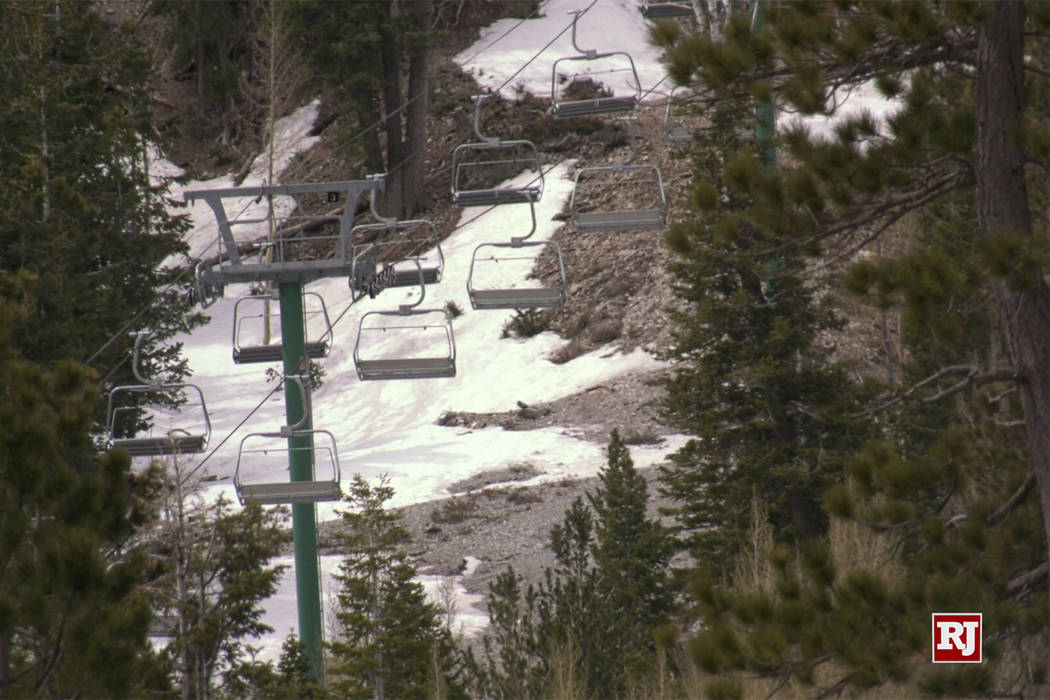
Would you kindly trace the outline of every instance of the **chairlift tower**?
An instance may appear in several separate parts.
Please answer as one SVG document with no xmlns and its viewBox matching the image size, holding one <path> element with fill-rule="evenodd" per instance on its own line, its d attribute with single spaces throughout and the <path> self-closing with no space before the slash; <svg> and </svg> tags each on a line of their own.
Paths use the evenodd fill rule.
<svg viewBox="0 0 1050 700">
<path fill-rule="evenodd" d="M 352 277 L 353 263 L 351 233 L 354 214 L 361 194 L 383 188 L 384 180 L 374 179 L 294 185 L 277 185 L 189 191 L 184 194 L 186 201 L 204 200 L 212 210 L 217 220 L 220 248 L 220 262 L 211 268 L 197 267 L 197 288 L 201 303 L 206 306 L 221 296 L 224 286 L 231 283 L 269 282 L 278 285 L 279 297 L 287 429 L 280 432 L 287 437 L 290 483 L 314 481 L 314 434 L 310 404 L 302 376 L 309 374 L 309 361 L 305 337 L 303 286 L 308 282 L 332 276 Z M 294 497 L 266 501 L 291 503 L 299 631 L 315 682 L 323 682 L 324 674 L 322 602 L 317 541 L 316 502 L 331 494 L 304 499 L 305 484 L 287 489 Z M 291 197 L 294 203 L 291 213 L 284 217 L 287 224 L 301 224 L 300 232 L 311 226 L 327 226 L 336 232 L 302 239 L 280 239 L 256 246 L 257 261 L 253 261 L 233 235 L 234 227 L 264 222 L 267 217 L 230 217 L 229 211 L 244 213 L 251 205 L 265 202 L 271 217 L 277 197 Z M 307 214 L 302 205 L 303 197 L 323 198 L 329 204 L 341 203 L 341 213 Z M 329 258 L 308 259 L 322 242 L 335 242 L 335 255 Z M 273 251 L 269 261 L 265 255 L 267 250 Z"/>
</svg>

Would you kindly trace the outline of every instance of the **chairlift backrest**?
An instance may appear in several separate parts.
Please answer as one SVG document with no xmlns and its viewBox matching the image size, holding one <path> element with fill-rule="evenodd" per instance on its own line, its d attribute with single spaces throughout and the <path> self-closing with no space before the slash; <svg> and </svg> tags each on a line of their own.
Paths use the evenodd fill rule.
<svg viewBox="0 0 1050 700">
<path fill-rule="evenodd" d="M 339 500 L 340 496 L 340 466 L 334 436 L 328 430 L 299 430 L 290 431 L 250 433 L 241 440 L 234 476 L 234 483 L 238 498 L 242 505 L 253 500 L 262 505 L 308 503 Z M 273 479 L 271 473 L 286 470 L 294 453 L 309 453 L 313 472 L 308 480 Z M 246 475 L 249 470 L 255 473 L 270 472 L 270 478 L 257 482 Z M 323 470 L 327 478 L 317 479 L 318 472 Z"/>
<path fill-rule="evenodd" d="M 269 362 L 280 362 L 283 358 L 279 306 L 279 300 L 270 294 L 246 296 L 238 299 L 234 306 L 233 343 L 233 361 L 239 364 Z M 332 326 L 323 297 L 313 292 L 303 292 L 306 337 L 304 350 L 307 359 L 319 359 L 327 356 L 331 347 L 333 336 Z M 242 304 L 263 306 L 259 311 L 250 312 L 242 308 Z M 316 301 L 311 308 L 304 302 L 308 299 Z M 265 342 L 268 325 L 271 342 Z M 255 326 L 254 332 L 248 326 Z"/>
<path fill-rule="evenodd" d="M 354 353 L 355 366 L 359 379 L 364 381 L 373 380 L 447 378 L 456 376 L 456 348 L 450 315 L 443 309 L 427 309 L 413 308 L 407 312 L 402 309 L 391 311 L 375 311 L 364 314 L 360 322 Z"/>
<path fill-rule="evenodd" d="M 467 283 L 468 296 L 472 306 L 475 310 L 561 308 L 565 301 L 566 279 L 562 251 L 556 241 L 528 241 L 493 243 L 484 243 L 476 247 L 473 253 Z M 525 280 L 525 274 L 520 274 L 522 269 L 530 270 L 546 250 L 551 251 L 556 261 L 557 277 L 553 283 L 536 286 L 520 286 Z M 526 263 L 518 266 L 518 280 L 505 281 L 503 277 L 496 284 L 482 279 L 480 273 L 483 268 L 490 270 L 499 267 L 508 267 L 515 262 Z"/>
<path fill-rule="evenodd" d="M 592 49 L 585 50 L 578 46 L 576 36 L 576 24 L 582 11 L 573 11 L 572 42 L 579 54 L 556 59 L 552 67 L 551 94 L 551 115 L 557 118 L 568 118 L 602 114 L 622 113 L 634 110 L 641 100 L 642 92 L 641 83 L 633 59 L 629 53 L 622 51 L 602 52 Z M 574 98 L 566 94 L 566 89 L 559 90 L 559 66 L 576 65 L 590 68 L 597 61 L 601 65 L 620 64 L 619 68 L 597 72 L 579 71 L 566 71 L 563 77 L 567 89 L 575 84 L 577 75 L 593 82 L 589 76 L 604 73 L 620 72 L 626 74 L 626 92 L 622 88 L 618 94 L 582 98 Z"/>
<path fill-rule="evenodd" d="M 675 92 L 681 89 L 681 86 L 676 86 L 669 92 L 665 108 L 664 123 L 665 132 L 668 140 L 672 145 L 680 145 L 688 143 L 692 140 L 693 135 L 691 129 L 679 121 L 672 118 L 672 108 L 675 104 L 674 98 Z"/>
<path fill-rule="evenodd" d="M 472 98 L 475 102 L 474 129 L 478 142 L 459 144 L 453 151 L 452 160 L 451 193 L 453 203 L 458 206 L 489 206 L 541 200 L 544 184 L 543 171 L 536 146 L 530 141 L 521 139 L 507 140 L 482 134 L 480 123 L 481 104 L 489 95 L 477 95 Z M 522 177 L 522 171 L 527 173 L 528 181 L 523 185 L 507 185 L 509 179 Z"/>
</svg>

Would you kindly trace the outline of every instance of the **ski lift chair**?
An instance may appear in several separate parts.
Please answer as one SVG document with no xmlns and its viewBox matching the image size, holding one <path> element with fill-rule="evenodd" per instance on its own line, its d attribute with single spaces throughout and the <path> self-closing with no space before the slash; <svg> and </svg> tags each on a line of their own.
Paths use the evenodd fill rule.
<svg viewBox="0 0 1050 700">
<path fill-rule="evenodd" d="M 629 158 L 611 166 L 588 167 L 577 170 L 570 199 L 570 215 L 576 230 L 581 233 L 636 231 L 640 230 L 661 229 L 665 226 L 667 211 L 666 195 L 660 171 L 655 165 L 631 165 L 637 154 L 632 118 L 624 118 L 628 121 L 629 140 L 631 151 Z M 645 203 L 640 207 L 627 208 L 619 204 L 629 199 L 625 194 L 640 190 L 647 195 Z M 614 202 L 613 208 L 596 206 L 594 199 Z M 606 197 L 594 197 L 595 190 Z M 590 193 L 583 197 L 584 190 Z"/>
<path fill-rule="evenodd" d="M 280 362 L 283 358 L 283 347 L 280 341 L 280 314 L 275 309 L 279 302 L 272 294 L 248 296 L 238 299 L 234 306 L 233 351 L 233 362 L 240 364 L 270 362 Z M 326 357 L 330 349 L 333 336 L 331 322 L 323 299 L 319 294 L 312 292 L 303 292 L 303 299 L 314 299 L 318 302 L 314 309 L 305 311 L 306 327 L 308 331 L 313 327 L 321 324 L 321 331 L 317 340 L 307 340 L 304 347 L 306 358 L 315 359 Z M 254 322 L 259 323 L 260 328 L 277 320 L 277 332 L 270 335 L 279 341 L 267 343 L 263 342 L 265 335 L 263 331 L 251 332 L 247 327 Z M 250 304 L 258 303 L 262 305 L 262 309 L 255 313 L 246 314 L 241 305 L 246 302 Z"/>
<path fill-rule="evenodd" d="M 593 49 L 583 50 L 577 45 L 576 24 L 582 11 L 572 11 L 573 16 L 572 31 L 572 41 L 574 48 L 581 54 L 557 59 L 552 66 L 551 96 L 552 100 L 551 114 L 556 118 L 568 118 L 633 111 L 640 101 L 642 92 L 640 80 L 632 57 L 628 53 L 621 51 L 601 53 Z M 620 68 L 601 71 L 606 73 L 619 72 L 627 72 L 630 93 L 581 99 L 572 99 L 565 94 L 565 89 L 559 92 L 558 87 L 559 65 L 591 66 L 595 61 L 603 61 L 606 66 L 613 62 L 620 64 Z M 566 71 L 566 75 L 596 75 L 598 72 L 578 71 Z"/>
<path fill-rule="evenodd" d="M 666 196 L 659 169 L 652 165 L 629 165 L 621 163 L 613 166 L 582 168 L 577 171 L 570 200 L 571 220 L 579 233 L 614 232 L 661 229 L 665 226 L 667 211 Z M 580 192 L 594 188 L 613 191 L 633 185 L 639 185 L 650 191 L 650 206 L 632 209 L 619 206 L 608 209 L 589 209 L 588 201 L 593 197 L 582 197 Z M 624 197 L 613 197 L 614 202 L 622 202 Z"/>
<path fill-rule="evenodd" d="M 566 277 L 561 247 L 554 241 L 528 241 L 536 230 L 535 206 L 529 202 L 533 228 L 526 236 L 513 238 L 508 242 L 483 243 L 476 247 L 473 254 L 467 281 L 467 289 L 472 308 L 477 310 L 492 309 L 516 309 L 557 308 L 563 306 L 565 299 Z M 534 264 L 548 244 L 554 252 L 559 277 L 554 285 L 523 287 L 519 284 L 531 271 Z M 500 276 L 497 284 L 490 279 L 491 275 L 483 275 L 478 272 L 483 268 L 490 271 L 502 267 L 514 267 L 518 278 L 508 282 L 506 276 Z"/>
<path fill-rule="evenodd" d="M 239 501 L 243 505 L 250 501 L 265 505 L 325 502 L 339 500 L 341 474 L 334 436 L 328 430 L 297 430 L 291 431 L 250 433 L 241 440 L 234 476 L 234 484 Z M 290 460 L 296 455 L 310 454 L 312 473 L 309 480 L 276 480 L 257 482 L 245 480 L 245 471 L 261 472 L 272 473 L 281 469 L 287 470 Z M 323 468 L 330 478 L 317 480 L 316 475 Z"/>
<path fill-rule="evenodd" d="M 476 95 L 471 98 L 475 101 L 474 130 L 479 142 L 462 144 L 453 149 L 451 186 L 452 202 L 458 206 L 488 206 L 541 200 L 544 183 L 543 172 L 536 146 L 529 140 L 504 140 L 482 134 L 480 126 L 480 115 L 481 105 L 488 95 Z M 510 186 L 502 184 L 508 179 L 519 176 L 523 170 L 534 175 L 525 186 Z"/>
<path fill-rule="evenodd" d="M 666 0 L 658 2 L 649 2 L 643 0 L 641 6 L 640 11 L 644 18 L 652 20 L 663 19 L 675 19 L 685 17 L 694 17 L 694 12 L 690 0 Z"/>
<path fill-rule="evenodd" d="M 194 384 L 152 382 L 141 375 L 139 369 L 140 350 L 144 335 L 137 334 L 133 352 L 132 371 L 141 384 L 116 386 L 110 392 L 107 405 L 107 437 L 111 449 L 125 449 L 132 457 L 145 456 L 164 456 L 205 452 L 211 433 L 211 425 L 202 390 Z M 179 417 L 186 420 L 186 424 L 173 427 L 162 435 L 144 434 L 138 432 L 128 435 L 123 433 L 139 422 L 139 410 L 136 398 L 142 398 L 147 405 L 156 403 L 155 398 L 158 394 L 170 396 L 172 400 L 187 393 L 193 396 L 185 398 L 179 409 Z"/>
<path fill-rule="evenodd" d="M 358 376 L 362 381 L 377 380 L 439 378 L 455 377 L 456 373 L 456 350 L 450 315 L 445 309 L 419 309 L 425 296 L 425 284 L 421 267 L 417 259 L 417 282 L 420 288 L 419 298 L 413 303 L 401 305 L 396 310 L 367 312 L 361 319 L 354 351 L 354 361 Z"/>
<path fill-rule="evenodd" d="M 692 130 L 681 122 L 672 118 L 672 107 L 674 103 L 674 97 L 675 91 L 681 88 L 676 85 L 669 93 L 665 109 L 664 122 L 665 133 L 669 143 L 673 146 L 680 146 L 691 142 L 693 137 Z"/>
<path fill-rule="evenodd" d="M 250 433 L 241 440 L 234 476 L 235 489 L 242 506 L 250 500 L 262 505 L 308 503 L 339 500 L 340 496 L 340 469 L 334 437 L 329 431 L 312 429 L 306 424 L 311 413 L 308 387 L 309 377 L 301 375 L 285 375 L 285 381 L 294 381 L 300 390 L 302 411 L 301 419 L 293 426 L 284 426 L 277 432 Z M 288 469 L 292 470 L 292 480 L 248 482 L 244 480 L 242 466 L 250 461 L 252 473 L 273 473 Z M 331 479 L 316 479 L 318 463 L 324 463 Z M 300 470 L 309 464 L 309 478 L 295 478 L 295 472 Z M 318 438 L 324 438 L 322 446 L 318 444 Z"/>
<path fill-rule="evenodd" d="M 374 191 L 370 201 L 370 209 L 377 223 L 357 225 L 351 229 L 350 237 L 353 244 L 353 273 L 350 278 L 350 286 L 355 292 L 368 293 L 374 297 L 379 290 L 389 287 L 405 287 L 418 285 L 420 273 L 425 284 L 435 284 L 441 282 L 445 262 L 436 227 L 431 221 L 424 219 L 399 220 L 378 214 Z M 423 234 L 411 232 L 412 228 L 423 228 Z M 404 231 L 409 232 L 408 237 L 398 237 L 398 233 Z M 382 178 L 382 175 L 373 175 L 368 178 Z M 386 232 L 394 235 L 384 238 Z"/>
</svg>

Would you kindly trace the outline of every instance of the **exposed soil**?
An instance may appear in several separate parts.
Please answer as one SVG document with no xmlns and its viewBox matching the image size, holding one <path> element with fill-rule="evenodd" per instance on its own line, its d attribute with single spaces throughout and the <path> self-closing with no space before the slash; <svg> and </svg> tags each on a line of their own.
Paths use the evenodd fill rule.
<svg viewBox="0 0 1050 700">
<path fill-rule="evenodd" d="M 595 486 L 595 480 L 567 481 L 526 487 L 515 484 L 537 475 L 525 470 L 482 474 L 459 486 L 463 492 L 450 498 L 415 505 L 402 510 L 410 536 L 407 547 L 422 571 L 441 574 L 458 573 L 468 555 L 482 562 L 465 582 L 469 589 L 484 593 L 491 578 L 510 565 L 534 582 L 553 561 L 547 546 L 550 530 L 574 500 Z M 568 281 L 566 307 L 543 315 L 546 325 L 571 341 L 555 361 L 565 362 L 608 343 L 621 351 L 641 347 L 664 351 L 671 343 L 671 323 L 665 311 L 676 303 L 667 266 L 673 260 L 660 231 L 581 235 L 566 224 L 553 235 L 563 252 Z M 618 118 L 553 120 L 546 99 L 522 94 L 511 100 L 488 99 L 484 112 L 485 133 L 534 141 L 546 168 L 566 159 L 575 159 L 577 169 L 627 162 L 659 167 L 672 222 L 682 217 L 691 177 L 689 159 L 673 152 L 666 140 L 663 104 L 645 105 L 637 111 L 632 129 Z M 611 428 L 618 428 L 628 444 L 659 444 L 660 436 L 676 432 L 661 420 L 659 409 L 669 371 L 618 378 L 575 395 L 543 404 L 510 406 L 502 413 L 447 412 L 436 420 L 451 429 L 497 426 L 517 432 L 555 425 L 576 428 L 582 438 L 605 444 Z M 431 59 L 430 115 L 425 157 L 428 210 L 419 214 L 431 220 L 442 237 L 451 234 L 462 212 L 449 202 L 451 155 L 456 145 L 474 140 L 472 96 L 482 90 L 452 62 L 450 57 L 470 44 L 480 28 L 505 12 L 499 3 L 469 2 L 460 16 L 444 18 L 456 30 L 444 34 Z M 849 322 L 844 329 L 822 339 L 840 358 L 853 362 L 858 374 L 882 374 L 896 344 L 895 322 L 844 296 L 831 284 L 843 267 L 840 263 L 831 266 L 813 265 L 813 279 Z M 156 89 L 157 112 L 171 139 L 167 146 L 174 161 L 197 176 L 238 170 L 237 157 L 195 137 L 181 122 L 194 85 L 185 70 L 165 54 Z M 353 125 L 323 102 L 316 129 L 322 142 L 296 160 L 282 176 L 282 182 L 320 182 L 362 175 L 363 167 L 346 146 Z M 602 210 L 652 206 L 653 191 L 650 186 L 635 183 L 597 195 L 586 206 Z M 153 22 L 135 2 L 108 0 L 109 11 L 139 25 Z M 548 280 L 557 273 L 553 255 L 541 259 L 534 274 Z M 335 522 L 322 526 L 322 546 L 332 548 Z M 653 514 L 662 502 L 653 486 L 650 491 Z M 451 12 L 456 3 L 445 3 L 442 11 Z M 651 468 L 646 475 L 652 482 L 657 471 Z M 632 157 L 630 132 L 636 135 Z M 568 221 L 568 210 L 556 217 Z"/>
</svg>

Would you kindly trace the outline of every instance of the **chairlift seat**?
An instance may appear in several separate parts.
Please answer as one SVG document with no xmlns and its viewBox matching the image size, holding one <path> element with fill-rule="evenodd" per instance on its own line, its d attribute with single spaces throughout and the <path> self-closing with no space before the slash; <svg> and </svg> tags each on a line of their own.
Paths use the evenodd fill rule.
<svg viewBox="0 0 1050 700">
<path fill-rule="evenodd" d="M 621 165 L 584 168 L 577 171 L 569 205 L 571 220 L 579 233 L 609 232 L 661 229 L 665 226 L 667 210 L 666 196 L 659 168 L 653 165 Z M 651 192 L 644 206 L 634 209 L 593 210 L 593 195 L 581 196 L 583 192 L 595 188 L 613 195 L 614 201 L 622 201 L 622 197 L 615 196 L 623 186 L 639 183 Z M 588 200 L 591 204 L 580 204 L 581 199 Z M 592 209 L 587 212 L 580 209 Z"/>
<path fill-rule="evenodd" d="M 259 343 L 260 337 L 247 338 L 256 342 L 245 342 L 244 327 L 246 323 L 253 320 L 279 323 L 277 315 L 269 311 L 246 315 L 240 306 L 246 302 L 267 302 L 274 305 L 278 305 L 278 299 L 268 295 L 253 295 L 238 299 L 234 306 L 233 348 L 232 355 L 234 362 L 240 364 L 272 362 L 279 362 L 283 360 L 283 343 Z M 314 292 L 303 292 L 304 307 L 307 298 L 316 298 L 318 305 L 313 309 L 305 312 L 306 318 L 319 318 L 323 322 L 319 340 L 305 341 L 304 352 L 309 359 L 317 359 L 326 357 L 330 349 L 333 335 L 331 323 L 323 297 Z"/>
<path fill-rule="evenodd" d="M 456 349 L 451 319 L 444 309 L 420 309 L 410 305 L 391 311 L 373 311 L 362 316 L 353 355 L 357 374 L 361 381 L 380 380 L 447 378 L 456 376 Z M 369 352 L 362 353 L 362 337 L 374 338 L 376 333 L 393 333 L 412 342 L 423 341 L 433 343 L 433 336 L 424 339 L 419 332 L 425 334 L 429 331 L 440 331 L 437 337 L 442 338 L 443 354 L 437 356 L 432 345 L 422 350 L 418 356 L 396 357 L 387 356 L 371 357 Z M 373 318 L 395 319 L 393 325 L 383 325 L 384 321 L 372 326 Z M 440 316 L 441 323 L 420 321 L 419 317 Z M 371 339 L 364 344 L 371 350 Z"/>
<path fill-rule="evenodd" d="M 686 17 L 691 17 L 694 15 L 693 10 L 688 2 L 643 2 L 641 9 L 642 16 L 648 19 L 664 19 Z"/>
<path fill-rule="evenodd" d="M 633 111 L 638 103 L 637 95 L 626 95 L 557 102 L 551 108 L 551 115 L 556 118 L 569 118 L 603 114 L 619 113 Z"/>
<path fill-rule="evenodd" d="M 410 269 L 397 269 L 391 279 L 387 284 L 388 287 L 406 287 L 419 285 L 420 275 L 419 271 L 416 270 Z M 442 270 L 438 267 L 424 267 L 422 270 L 422 276 L 424 284 L 435 284 L 440 282 Z"/>
<path fill-rule="evenodd" d="M 482 133 L 480 116 L 482 104 L 489 95 L 478 95 L 473 97 L 475 103 L 474 118 L 474 131 L 478 138 L 477 142 L 460 144 L 453 149 L 452 161 L 451 191 L 453 204 L 460 206 L 488 206 L 539 201 L 542 196 L 544 185 L 544 175 L 537 148 L 533 142 L 521 139 L 504 140 L 499 137 L 487 136 Z M 533 180 L 524 186 L 500 185 L 507 177 L 517 177 L 523 166 L 535 174 Z M 470 173 L 483 173 L 475 176 L 481 182 L 470 182 Z M 508 168 L 514 172 L 507 173 Z"/>
<path fill-rule="evenodd" d="M 662 229 L 665 223 L 664 212 L 658 209 L 647 209 L 643 210 L 576 213 L 574 221 L 577 231 L 581 233 L 606 232 L 614 232 L 655 229 Z"/>
<path fill-rule="evenodd" d="M 564 305 L 565 297 L 563 288 L 558 287 L 550 288 L 504 289 L 472 290 L 469 295 L 473 308 L 478 310 L 539 308 L 558 308 Z"/>
<path fill-rule="evenodd" d="M 339 500 L 341 494 L 339 484 L 333 481 L 288 481 L 288 482 L 241 484 L 238 490 L 243 501 L 254 501 L 262 505 L 306 503 L 333 501 Z"/>
<path fill-rule="evenodd" d="M 566 279 L 562 251 L 556 241 L 526 241 L 527 236 L 510 242 L 484 243 L 476 247 L 472 259 L 467 281 L 467 293 L 474 310 L 501 309 L 556 308 L 564 306 Z M 516 260 L 522 262 L 535 261 L 538 255 L 493 255 L 489 257 L 478 254 L 484 249 L 519 251 L 531 248 L 542 248 L 549 245 L 554 254 L 559 274 L 557 283 L 551 286 L 535 287 L 519 287 L 516 279 L 505 285 L 501 279 L 498 286 L 487 280 L 477 281 L 476 273 L 479 261 L 491 270 L 491 264 Z M 535 229 L 535 217 L 533 208 L 533 233 Z"/>
<path fill-rule="evenodd" d="M 235 347 L 233 351 L 234 362 L 241 364 L 253 363 L 278 362 L 283 361 L 283 349 L 281 343 L 255 346 Z M 305 344 L 305 354 L 310 359 L 319 359 L 327 356 L 329 348 L 327 343 L 322 341 L 310 341 Z"/>
<path fill-rule="evenodd" d="M 442 378 L 454 377 L 456 374 L 455 359 L 450 357 L 432 358 L 390 359 L 368 360 L 358 360 L 356 364 L 358 376 L 362 381 L 373 380 Z"/>
<path fill-rule="evenodd" d="M 351 288 L 361 291 L 368 289 L 382 275 L 382 288 L 419 286 L 421 274 L 423 284 L 435 284 L 441 281 L 444 269 L 444 259 L 437 231 L 432 222 L 424 219 L 400 220 L 384 218 L 374 212 L 380 223 L 359 225 L 351 229 L 352 239 L 363 233 L 375 232 L 376 239 L 352 246 L 354 272 L 350 279 Z M 417 225 L 424 225 L 430 233 L 426 236 L 401 239 L 378 239 L 385 232 L 397 232 Z M 380 250 L 394 248 L 407 245 L 414 252 L 394 262 L 380 260 Z M 418 256 L 419 246 L 434 247 L 435 255 Z M 415 261 L 416 267 L 401 268 L 395 267 L 397 262 Z M 374 199 L 371 204 L 374 209 Z"/>
<path fill-rule="evenodd" d="M 120 439 L 111 440 L 111 449 L 124 449 L 131 457 L 144 456 L 169 456 L 177 454 L 198 454 L 204 452 L 208 441 L 206 435 L 176 435 L 172 436 L 145 437 Z"/>
<path fill-rule="evenodd" d="M 493 206 L 507 204 L 525 203 L 539 201 L 543 189 L 539 187 L 527 187 L 522 189 L 499 188 L 468 190 L 457 191 L 453 193 L 453 204 L 463 207 L 474 206 Z"/>
<path fill-rule="evenodd" d="M 692 131 L 687 127 L 679 125 L 675 125 L 667 128 L 666 133 L 669 142 L 673 145 L 681 145 L 690 142 L 692 139 Z"/>
<path fill-rule="evenodd" d="M 197 385 L 181 383 L 126 385 L 114 387 L 110 392 L 107 404 L 107 437 L 111 449 L 125 449 L 132 457 L 153 456 L 169 456 L 177 454 L 198 454 L 206 450 L 211 434 L 211 425 L 202 390 Z M 122 416 L 132 416 L 132 421 L 137 421 L 135 405 L 122 406 L 123 401 L 136 395 L 167 394 L 173 396 L 188 392 L 194 397 L 187 401 L 181 412 L 180 422 L 185 421 L 182 427 L 174 427 L 162 434 L 153 435 L 141 433 L 129 436 L 120 435 Z M 138 342 L 137 340 L 133 368 L 138 379 L 145 379 L 138 372 Z"/>
</svg>

